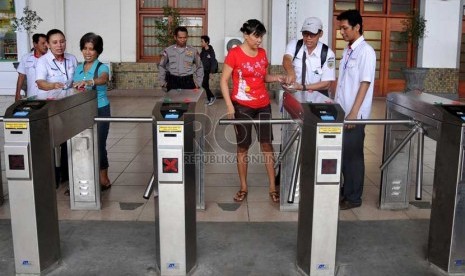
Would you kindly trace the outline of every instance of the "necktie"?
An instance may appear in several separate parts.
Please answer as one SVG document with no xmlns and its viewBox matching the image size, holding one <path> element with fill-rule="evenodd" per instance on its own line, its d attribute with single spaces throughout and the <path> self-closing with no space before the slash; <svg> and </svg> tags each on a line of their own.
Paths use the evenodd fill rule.
<svg viewBox="0 0 465 276">
<path fill-rule="evenodd" d="M 304 49 L 302 60 L 302 85 L 305 86 L 306 76 L 306 53 Z"/>
</svg>

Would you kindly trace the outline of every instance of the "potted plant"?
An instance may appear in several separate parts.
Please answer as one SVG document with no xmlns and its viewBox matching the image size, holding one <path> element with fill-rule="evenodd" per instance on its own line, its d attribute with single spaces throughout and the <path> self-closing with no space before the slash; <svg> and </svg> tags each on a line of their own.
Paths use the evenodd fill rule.
<svg viewBox="0 0 465 276">
<path fill-rule="evenodd" d="M 37 12 L 32 10 L 27 6 L 25 6 L 23 10 L 23 16 L 19 18 L 15 17 L 14 16 L 11 20 L 12 29 L 16 32 L 21 32 L 25 31 L 27 34 L 28 39 L 27 42 L 28 50 L 30 47 L 30 35 L 32 31 L 36 30 L 40 22 L 44 21 L 43 20 L 42 18 L 38 16 Z M 14 62 L 13 64 L 15 69 L 17 69 L 19 62 Z"/>
<path fill-rule="evenodd" d="M 410 62 L 414 65 L 416 62 L 416 56 L 418 51 L 419 41 L 425 37 L 426 31 L 426 21 L 424 17 L 420 15 L 418 11 L 413 11 L 408 19 L 402 20 L 403 30 L 401 33 L 401 41 L 406 43 L 410 42 L 413 48 L 413 56 Z M 424 91 L 424 81 L 429 68 L 410 67 L 408 68 L 402 68 L 402 72 L 405 78 L 406 84 L 405 92 L 415 90 Z"/>
<path fill-rule="evenodd" d="M 174 33 L 175 28 L 181 25 L 183 21 L 179 14 L 179 10 L 176 8 L 165 6 L 163 9 L 163 17 L 155 21 L 155 35 L 157 40 L 157 44 L 160 50 L 159 54 L 161 55 L 163 50 L 167 47 L 175 43 L 174 37 Z"/>
<path fill-rule="evenodd" d="M 15 17 L 14 16 L 11 20 L 12 27 L 16 32 L 19 31 L 26 31 L 29 35 L 32 31 L 36 30 L 40 22 L 44 21 L 43 20 L 42 18 L 38 16 L 36 11 L 30 10 L 28 6 L 25 6 L 23 10 L 23 16 L 19 18 Z"/>
</svg>

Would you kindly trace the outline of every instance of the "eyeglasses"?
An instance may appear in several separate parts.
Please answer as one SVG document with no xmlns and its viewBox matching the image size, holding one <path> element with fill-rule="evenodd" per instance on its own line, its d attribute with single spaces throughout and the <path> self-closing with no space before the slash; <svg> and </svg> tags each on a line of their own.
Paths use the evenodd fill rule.
<svg viewBox="0 0 465 276">
<path fill-rule="evenodd" d="M 306 32 L 302 32 L 302 36 L 305 38 L 310 37 L 308 38 L 312 38 L 312 39 L 318 36 L 319 36 L 320 32 L 320 31 L 315 34 L 310 32 L 304 31 Z"/>
</svg>

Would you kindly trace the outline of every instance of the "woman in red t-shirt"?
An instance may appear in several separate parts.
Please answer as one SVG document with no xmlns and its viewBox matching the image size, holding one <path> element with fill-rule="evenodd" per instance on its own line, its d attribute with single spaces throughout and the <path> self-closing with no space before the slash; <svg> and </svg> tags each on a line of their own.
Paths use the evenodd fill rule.
<svg viewBox="0 0 465 276">
<path fill-rule="evenodd" d="M 244 23 L 240 30 L 243 34 L 244 38 L 244 42 L 240 46 L 230 49 L 224 62 L 223 71 L 220 82 L 221 89 L 227 108 L 228 118 L 245 119 L 259 119 L 266 120 L 271 119 L 271 109 L 269 97 L 267 90 L 265 86 L 265 82 L 281 82 L 286 78 L 281 75 L 270 75 L 267 73 L 268 61 L 265 50 L 259 47 L 266 32 L 264 25 L 259 21 L 255 19 L 251 19 Z M 248 150 L 252 142 L 251 135 L 251 124 L 245 124 L 243 125 L 236 125 L 236 129 L 238 170 L 241 187 L 234 197 L 235 202 L 242 202 L 246 197 L 248 192 L 247 181 Z M 279 202 L 279 191 L 276 190 L 275 182 L 274 161 L 274 156 L 272 142 L 272 131 L 271 124 L 257 124 L 255 127 L 260 145 L 265 158 L 265 165 L 269 180 L 269 193 L 270 197 L 273 202 Z M 232 77 L 233 83 L 233 88 L 230 95 L 228 80 Z"/>
</svg>

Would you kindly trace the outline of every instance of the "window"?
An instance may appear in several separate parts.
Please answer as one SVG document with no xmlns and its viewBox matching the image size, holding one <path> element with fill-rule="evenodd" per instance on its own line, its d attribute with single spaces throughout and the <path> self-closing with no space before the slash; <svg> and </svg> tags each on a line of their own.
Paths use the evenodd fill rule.
<svg viewBox="0 0 465 276">
<path fill-rule="evenodd" d="M 188 45 L 196 47 L 200 50 L 201 46 L 201 36 L 206 33 L 206 22 L 207 8 L 206 0 L 138 0 L 138 6 L 137 11 L 138 15 L 137 38 L 138 43 L 137 48 L 137 61 L 158 62 L 160 59 L 160 55 L 165 47 L 169 46 L 160 39 L 160 33 L 156 23 L 162 20 L 166 21 L 171 20 L 164 15 L 163 11 L 163 7 L 171 7 L 176 8 L 182 21 L 181 25 L 187 27 L 189 35 Z"/>
<path fill-rule="evenodd" d="M 407 14 L 411 13 L 415 4 L 416 0 L 334 0 L 334 11 L 343 11 L 351 9 L 360 9 L 362 14 L 367 14 L 371 13 L 376 14 Z"/>
<path fill-rule="evenodd" d="M 12 30 L 10 21 L 15 15 L 14 0 L 0 0 L 0 61 L 13 61 L 17 60 L 17 48 L 16 33 Z"/>
</svg>

